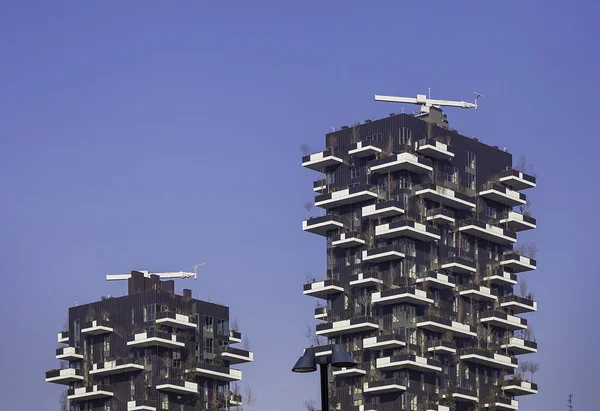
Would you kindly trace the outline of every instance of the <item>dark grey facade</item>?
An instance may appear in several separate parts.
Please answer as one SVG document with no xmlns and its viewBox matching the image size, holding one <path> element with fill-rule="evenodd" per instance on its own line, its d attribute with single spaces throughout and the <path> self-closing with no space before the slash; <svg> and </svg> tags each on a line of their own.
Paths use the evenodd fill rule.
<svg viewBox="0 0 600 411">
<path fill-rule="evenodd" d="M 313 205 L 326 211 L 303 222 L 303 230 L 326 237 L 327 266 L 323 276 L 304 286 L 304 294 L 319 299 L 314 318 L 323 322 L 316 327 L 316 333 L 345 348 L 360 365 L 354 370 L 332 369 L 338 409 L 364 411 L 441 410 L 518 409 L 517 396 L 537 393 L 536 385 L 527 381 L 518 366 L 517 356 L 535 352 L 537 347 L 526 320 L 517 315 L 537 310 L 537 304 L 529 295 L 516 295 L 515 287 L 519 273 L 536 269 L 536 263 L 527 250 L 517 245 L 517 232 L 535 228 L 536 222 L 529 214 L 529 206 L 523 190 L 535 187 L 536 178 L 514 169 L 511 154 L 449 129 L 444 115 L 432 108 L 440 121 L 436 124 L 423 117 L 401 114 L 359 124 L 326 134 L 326 151 L 302 157 L 302 165 L 321 174 L 312 187 L 317 194 Z M 326 346 L 317 348 L 317 352 L 327 352 Z"/>
<path fill-rule="evenodd" d="M 241 334 L 230 326 L 228 307 L 192 298 L 191 290 L 185 289 L 182 296 L 174 293 L 174 281 L 161 281 L 157 275 L 146 276 L 141 272 L 134 272 L 128 282 L 128 295 L 116 298 L 108 297 L 94 303 L 69 308 L 68 329 L 58 334 L 58 342 L 64 345 L 56 350 L 56 358 L 61 361 L 61 368 L 47 371 L 45 381 L 68 385 L 68 396 L 72 411 L 94 410 L 111 411 L 161 410 L 182 411 L 224 409 L 241 405 L 241 396 L 230 388 L 230 384 L 241 380 L 243 373 L 230 365 L 253 361 L 253 353 L 230 345 L 241 341 Z"/>
</svg>

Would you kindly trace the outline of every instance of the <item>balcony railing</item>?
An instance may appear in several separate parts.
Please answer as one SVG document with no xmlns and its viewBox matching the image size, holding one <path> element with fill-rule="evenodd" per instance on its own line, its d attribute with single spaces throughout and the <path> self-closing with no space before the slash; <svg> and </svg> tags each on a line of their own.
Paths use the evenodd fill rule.
<svg viewBox="0 0 600 411">
<path fill-rule="evenodd" d="M 390 156 L 378 159 L 373 160 L 368 162 L 367 166 L 372 169 L 373 168 L 400 161 L 401 161 L 406 157 L 400 157 L 404 154 L 394 154 Z M 411 155 L 410 159 L 417 162 L 422 165 L 426 167 L 433 167 L 433 161 L 415 155 Z"/>
<path fill-rule="evenodd" d="M 414 187 L 415 194 L 424 196 L 434 201 L 441 202 L 445 205 L 455 208 L 464 209 L 474 208 L 476 206 L 475 197 L 438 185 L 431 183 L 424 183 Z"/>
<path fill-rule="evenodd" d="M 438 339 L 436 340 L 428 341 L 427 346 L 429 348 L 440 347 L 444 347 L 452 350 L 456 350 L 457 347 L 455 342 L 444 340 Z"/>
<path fill-rule="evenodd" d="M 473 219 L 467 219 L 469 220 L 464 220 L 459 223 L 459 231 L 463 231 L 470 235 L 483 238 L 494 242 L 507 243 L 514 243 L 517 238 L 516 232 L 495 225 L 489 224 L 479 220 Z"/>
<path fill-rule="evenodd" d="M 456 213 L 450 210 L 443 208 L 438 207 L 433 209 L 427 210 L 427 217 L 433 217 L 438 216 L 438 215 L 447 217 L 448 219 L 453 220 L 456 218 Z"/>
<path fill-rule="evenodd" d="M 510 169 L 502 172 L 498 175 L 498 181 L 507 184 L 511 186 L 516 190 L 531 188 L 536 186 L 536 178 L 532 176 L 514 169 Z"/>
<path fill-rule="evenodd" d="M 492 182 L 488 182 L 480 186 L 478 193 L 479 195 L 501 203 L 509 206 L 513 206 L 526 204 L 526 195 L 510 189 L 506 187 Z"/>
<path fill-rule="evenodd" d="M 376 199 L 380 193 L 379 187 L 366 184 L 364 184 L 330 192 L 316 196 L 314 202 L 316 207 L 322 207 L 326 208 L 331 207 L 336 207 L 342 205 L 351 204 L 355 202 L 365 201 L 371 199 Z"/>
<path fill-rule="evenodd" d="M 364 391 L 366 392 L 370 391 L 374 391 L 374 394 L 381 391 L 377 389 L 390 386 L 395 386 L 402 387 L 404 390 L 409 384 L 407 378 L 389 378 L 376 381 L 369 381 L 364 384 Z"/>
<path fill-rule="evenodd" d="M 532 299 L 519 296 L 515 295 L 509 295 L 511 296 L 500 297 L 500 302 L 501 304 L 505 303 L 509 303 L 513 302 L 521 304 L 534 308 L 535 304 L 535 303 Z"/>
<path fill-rule="evenodd" d="M 484 349 L 476 348 L 467 348 L 460 350 L 459 354 L 462 358 L 462 356 L 474 355 L 486 358 L 490 360 L 507 364 L 511 364 L 513 366 L 510 368 L 515 368 L 518 364 L 518 359 L 510 357 L 500 354 L 495 354 L 492 352 Z"/>
</svg>

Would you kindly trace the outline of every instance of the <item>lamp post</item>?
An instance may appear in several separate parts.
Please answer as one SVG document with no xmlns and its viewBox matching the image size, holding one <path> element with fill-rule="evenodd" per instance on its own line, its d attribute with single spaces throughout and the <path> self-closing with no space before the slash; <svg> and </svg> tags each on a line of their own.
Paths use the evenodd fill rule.
<svg viewBox="0 0 600 411">
<path fill-rule="evenodd" d="M 349 354 L 342 350 L 342 348 L 335 343 L 332 347 L 332 355 L 328 355 L 316 356 L 313 347 L 305 349 L 304 353 L 298 360 L 292 369 L 293 372 L 302 373 L 314 372 L 317 368 L 316 366 L 318 363 L 320 370 L 321 400 L 321 411 L 329 411 L 328 375 L 328 364 L 336 367 L 345 368 L 355 367 L 357 363 L 353 361 Z"/>
</svg>

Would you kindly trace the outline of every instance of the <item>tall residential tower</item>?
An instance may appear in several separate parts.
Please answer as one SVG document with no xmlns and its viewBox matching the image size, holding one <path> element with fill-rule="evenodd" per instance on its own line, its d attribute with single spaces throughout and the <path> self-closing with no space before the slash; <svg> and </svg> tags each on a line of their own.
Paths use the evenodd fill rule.
<svg viewBox="0 0 600 411">
<path fill-rule="evenodd" d="M 128 280 L 128 295 L 121 297 L 102 297 L 101 301 L 69 308 L 67 329 L 58 334 L 58 342 L 63 347 L 56 349 L 56 358 L 61 361 L 61 367 L 46 372 L 46 381 L 67 385 L 71 411 L 153 411 L 164 410 L 175 411 L 218 410 L 241 405 L 242 398 L 229 384 L 242 380 L 242 372 L 230 365 L 253 361 L 253 353 L 230 345 L 242 341 L 240 333 L 230 324 L 228 307 L 192 298 L 191 290 L 185 288 L 182 295 L 175 294 L 173 280 L 163 281 L 156 275 L 134 271 Z"/>
<path fill-rule="evenodd" d="M 326 150 L 303 157 L 302 166 L 322 173 L 313 188 L 317 194 L 313 205 L 326 211 L 303 222 L 303 230 L 326 238 L 327 267 L 322 276 L 305 285 L 303 293 L 322 302 L 315 310 L 315 318 L 323 322 L 316 326 L 316 334 L 329 339 L 325 345 L 316 347 L 317 354 L 328 352 L 329 344 L 338 343 L 360 364 L 354 369 L 332 369 L 337 409 L 364 411 L 428 410 L 518 410 L 518 396 L 537 393 L 537 387 L 525 372 L 532 366 L 519 367 L 519 356 L 538 351 L 528 321 L 520 315 L 536 311 L 537 305 L 523 283 L 518 293 L 517 282 L 521 273 L 537 269 L 533 243 L 517 243 L 517 232 L 536 228 L 536 220 L 529 215 L 529 204 L 523 191 L 536 186 L 536 178 L 513 166 L 512 156 L 507 150 L 485 144 L 449 128 L 446 116 L 434 104 L 417 115 L 400 114 L 340 129 L 326 135 Z"/>
</svg>

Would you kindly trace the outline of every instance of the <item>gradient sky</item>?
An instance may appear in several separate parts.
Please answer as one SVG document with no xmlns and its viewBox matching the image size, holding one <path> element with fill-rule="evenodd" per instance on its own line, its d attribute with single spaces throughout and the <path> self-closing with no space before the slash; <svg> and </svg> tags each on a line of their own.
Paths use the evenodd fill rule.
<svg viewBox="0 0 600 411">
<path fill-rule="evenodd" d="M 538 188 L 527 192 L 539 229 L 518 236 L 538 243 L 538 270 L 525 276 L 539 303 L 539 312 L 529 317 L 540 347 L 534 358 L 542 367 L 535 377 L 541 394 L 521 398 L 522 410 L 564 410 L 571 391 L 576 410 L 598 409 L 599 257 L 596 239 L 600 148 L 597 118 L 600 7 L 597 2 L 384 2 L 285 2 L 30 1 L 0 1 L 0 213 L 0 261 L 3 370 L 0 375 L 3 410 L 57 410 L 60 386 L 44 383 L 44 372 L 58 365 L 53 349 L 70 305 L 98 300 L 102 295 L 124 295 L 126 283 L 106 283 L 104 275 L 144 268 L 154 271 L 190 270 L 195 263 L 207 262 L 197 280 L 177 280 L 176 289 L 193 288 L 194 296 L 228 305 L 252 344 L 256 362 L 240 366 L 259 400 L 253 409 L 301 411 L 304 399 L 318 399 L 318 375 L 295 375 L 289 370 L 308 343 L 302 334 L 307 324 L 314 325 L 315 299 L 301 295 L 306 273 L 321 277 L 325 271 L 324 238 L 301 231 L 305 202 L 311 200 L 314 172 L 301 168 L 300 143 L 308 143 L 314 151 L 324 149 L 324 134 L 332 128 L 401 111 L 402 106 L 373 102 L 373 93 L 413 96 L 431 89 L 432 97 L 471 101 L 474 90 L 487 95 L 478 111 L 447 109 L 450 123 L 462 133 L 510 150 L 516 159 L 525 154 L 538 176 Z"/>
</svg>

